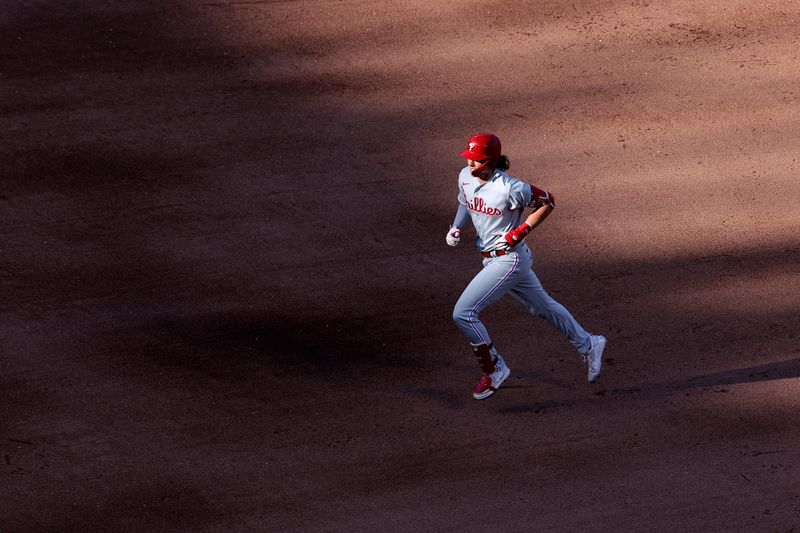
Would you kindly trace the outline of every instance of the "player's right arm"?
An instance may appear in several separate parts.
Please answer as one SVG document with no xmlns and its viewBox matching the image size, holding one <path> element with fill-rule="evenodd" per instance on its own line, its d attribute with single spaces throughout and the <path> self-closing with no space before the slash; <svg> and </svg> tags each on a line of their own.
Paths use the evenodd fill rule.
<svg viewBox="0 0 800 533">
<path fill-rule="evenodd" d="M 469 219 L 469 213 L 465 204 L 459 202 L 459 206 L 453 222 L 451 226 L 460 229 L 464 227 Z"/>
<path fill-rule="evenodd" d="M 457 246 L 460 241 L 461 228 L 463 228 L 469 218 L 469 213 L 464 203 L 459 202 L 459 206 L 453 222 L 450 229 L 447 234 L 446 239 L 447 244 L 451 246 Z"/>
<path fill-rule="evenodd" d="M 466 206 L 466 198 L 465 193 L 460 183 L 461 181 L 461 177 L 466 169 L 464 169 L 459 176 L 458 198 L 458 209 L 453 222 L 446 236 L 446 241 L 449 246 L 457 246 L 460 241 L 461 231 L 466 224 L 469 217 L 469 213 Z"/>
</svg>

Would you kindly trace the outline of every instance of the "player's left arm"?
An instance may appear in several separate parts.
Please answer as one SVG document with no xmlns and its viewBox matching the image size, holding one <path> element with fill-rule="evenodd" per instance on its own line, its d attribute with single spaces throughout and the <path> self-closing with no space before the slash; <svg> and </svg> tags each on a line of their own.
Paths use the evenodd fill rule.
<svg viewBox="0 0 800 533">
<path fill-rule="evenodd" d="M 531 229 L 527 231 L 532 230 L 540 224 L 551 214 L 554 209 L 551 205 L 547 204 L 537 209 L 528 215 L 524 222 Z"/>
<path fill-rule="evenodd" d="M 532 185 L 529 185 L 531 198 L 527 206 L 535 209 L 536 210 L 543 206 L 549 206 L 551 209 L 555 207 L 555 200 L 553 194 Z"/>
<path fill-rule="evenodd" d="M 510 247 L 516 246 L 520 242 L 536 227 L 539 225 L 551 214 L 555 207 L 555 200 L 553 194 L 536 187 L 530 184 L 530 200 L 527 206 L 534 209 L 520 226 L 510 231 L 504 238 Z"/>
</svg>

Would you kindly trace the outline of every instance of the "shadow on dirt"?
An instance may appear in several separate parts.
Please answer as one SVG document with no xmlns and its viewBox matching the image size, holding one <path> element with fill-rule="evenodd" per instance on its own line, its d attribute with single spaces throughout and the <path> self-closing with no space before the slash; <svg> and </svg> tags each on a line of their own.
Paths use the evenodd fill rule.
<svg viewBox="0 0 800 533">
<path fill-rule="evenodd" d="M 663 393 L 678 392 L 694 389 L 712 389 L 732 385 L 787 379 L 800 378 L 800 358 L 766 364 L 745 368 L 692 377 L 683 381 L 675 381 L 660 383 L 646 383 L 639 387 L 634 388 L 612 389 L 597 393 L 598 396 L 609 396 L 631 394 L 640 394 L 646 396 L 657 396 Z"/>
<path fill-rule="evenodd" d="M 660 399 L 677 393 L 694 390 L 710 390 L 714 392 L 727 392 L 724 386 L 788 379 L 800 379 L 800 358 L 778 362 L 693 377 L 683 380 L 643 384 L 637 387 L 608 389 L 596 392 L 592 397 L 567 400 L 552 400 L 528 404 L 522 404 L 500 409 L 501 414 L 538 413 L 554 411 L 566 407 L 573 407 L 598 402 L 597 397 L 601 397 L 606 401 L 614 402 L 632 400 Z"/>
<path fill-rule="evenodd" d="M 402 366 L 402 362 L 387 351 L 380 338 L 371 333 L 374 329 L 374 324 L 349 320 L 324 320 L 320 318 L 301 320 L 291 316 L 278 317 L 261 313 L 226 312 L 186 316 L 164 316 L 112 333 L 107 338 L 124 340 L 125 351 L 130 351 L 132 346 L 138 346 L 140 364 L 160 366 L 175 366 L 215 375 L 221 369 L 240 380 L 257 380 L 265 373 L 277 376 L 293 373 L 300 375 L 340 379 L 347 376 L 348 370 L 368 366 L 389 367 Z"/>
<path fill-rule="evenodd" d="M 109 520 L 113 520 L 116 529 L 172 531 L 202 530 L 219 519 L 226 511 L 214 500 L 203 494 L 202 485 L 180 472 L 172 471 L 150 471 L 151 464 L 144 464 L 140 470 L 126 473 L 124 484 L 116 484 L 114 471 L 105 473 L 109 479 L 85 480 L 81 483 L 81 489 L 96 484 L 96 490 L 89 496 L 79 501 L 65 502 L 63 496 L 55 497 L 46 516 L 29 516 L 29 522 L 21 519 L 27 512 L 22 512 L 11 522 L 4 525 L 14 531 L 33 531 L 31 524 L 36 524 L 36 531 L 109 531 Z M 79 490 L 71 494 L 72 499 L 79 494 Z"/>
</svg>

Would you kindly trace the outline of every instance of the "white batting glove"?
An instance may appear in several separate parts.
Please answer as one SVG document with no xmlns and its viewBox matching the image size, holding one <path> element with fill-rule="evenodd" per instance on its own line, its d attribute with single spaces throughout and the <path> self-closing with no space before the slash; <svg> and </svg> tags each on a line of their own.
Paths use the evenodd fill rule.
<svg viewBox="0 0 800 533">
<path fill-rule="evenodd" d="M 453 247 L 457 246 L 460 242 L 460 229 L 456 227 L 451 227 L 446 237 L 446 241 L 449 246 Z"/>
</svg>

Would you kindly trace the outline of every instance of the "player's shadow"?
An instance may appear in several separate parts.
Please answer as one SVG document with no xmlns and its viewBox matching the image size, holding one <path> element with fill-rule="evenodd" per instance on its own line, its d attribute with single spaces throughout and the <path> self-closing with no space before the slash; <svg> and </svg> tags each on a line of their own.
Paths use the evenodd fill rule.
<svg viewBox="0 0 800 533">
<path fill-rule="evenodd" d="M 677 392 L 692 389 L 718 387 L 722 386 L 785 379 L 800 378 L 800 357 L 784 361 L 753 366 L 741 369 L 731 370 L 711 374 L 692 377 L 686 380 L 647 384 L 640 387 L 617 389 L 611 389 L 607 391 L 598 393 L 598 395 L 628 394 L 640 392 L 644 394 L 661 394 L 669 392 Z"/>
<path fill-rule="evenodd" d="M 603 389 L 590 396 L 578 398 L 544 400 L 539 402 L 513 405 L 499 409 L 501 414 L 539 413 L 601 401 L 618 401 L 662 398 L 677 393 L 696 389 L 726 392 L 725 386 L 776 380 L 800 378 L 800 357 L 788 360 L 710 374 L 696 376 L 683 380 L 647 383 L 634 387 Z M 604 400 L 598 400 L 599 396 Z"/>
</svg>

